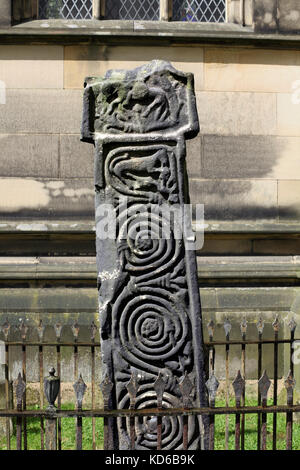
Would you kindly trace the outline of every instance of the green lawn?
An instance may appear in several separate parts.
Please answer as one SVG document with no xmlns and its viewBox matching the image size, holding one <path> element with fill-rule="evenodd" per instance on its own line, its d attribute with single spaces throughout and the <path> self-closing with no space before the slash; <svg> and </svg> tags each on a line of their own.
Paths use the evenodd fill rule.
<svg viewBox="0 0 300 470">
<path fill-rule="evenodd" d="M 74 418 L 62 418 L 62 450 L 71 450 L 75 449 L 75 438 L 76 422 Z M 247 415 L 245 419 L 245 450 L 256 450 L 257 446 L 257 415 Z M 27 420 L 28 436 L 28 450 L 37 450 L 41 449 L 40 433 L 40 419 L 32 418 Z M 215 450 L 224 450 L 225 434 L 225 416 L 216 416 L 215 421 Z M 286 414 L 278 414 L 277 421 L 277 450 L 285 450 L 285 436 Z M 92 418 L 83 418 L 83 450 L 88 450 L 92 449 Z M 103 419 L 97 417 L 96 421 L 96 449 L 103 449 Z M 234 445 L 235 415 L 229 415 L 229 449 L 234 450 Z M 300 423 L 294 423 L 293 428 L 293 449 L 300 450 Z M 269 414 L 267 424 L 267 448 L 272 450 L 272 431 L 273 415 Z M 16 437 L 15 432 L 11 438 L 11 448 L 16 450 Z M 6 441 L 4 437 L 0 441 L 0 450 L 6 450 Z M 215 406 L 225 406 L 225 400 L 218 400 Z M 254 407 L 257 403 L 253 400 L 248 400 L 246 404 Z M 72 409 L 72 405 L 64 404 L 63 409 Z M 234 402 L 230 400 L 230 405 L 233 406 Z M 269 401 L 268 405 L 272 405 L 272 401 Z"/>
</svg>

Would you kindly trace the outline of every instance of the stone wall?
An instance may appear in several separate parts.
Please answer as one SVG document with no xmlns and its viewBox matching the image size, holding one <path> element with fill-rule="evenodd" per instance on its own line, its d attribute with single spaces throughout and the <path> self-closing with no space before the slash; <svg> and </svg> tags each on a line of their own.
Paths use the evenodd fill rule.
<svg viewBox="0 0 300 470">
<path fill-rule="evenodd" d="M 6 104 L 0 104 L 0 178 L 0 214 L 2 218 L 14 218 L 31 217 L 41 219 L 52 219 L 77 217 L 93 219 L 93 148 L 79 142 L 83 83 L 86 76 L 103 74 L 110 68 L 131 68 L 155 58 L 170 60 L 177 69 L 194 72 L 201 129 L 200 136 L 188 143 L 188 168 L 193 203 L 205 203 L 206 220 L 226 221 L 249 220 L 274 222 L 298 221 L 300 213 L 300 177 L 298 159 L 300 144 L 299 64 L 300 52 L 292 50 L 272 50 L 236 47 L 170 47 L 44 46 L 1 46 L 0 76 L 6 87 Z"/>
<path fill-rule="evenodd" d="M 83 82 L 86 76 L 102 75 L 110 68 L 130 69 L 153 59 L 168 59 L 179 70 L 194 73 L 201 130 L 199 136 L 188 143 L 187 162 L 192 202 L 205 204 L 205 244 L 198 249 L 199 280 L 205 324 L 212 315 L 217 320 L 220 335 L 225 315 L 237 320 L 234 334 L 238 334 L 238 322 L 245 313 L 255 335 L 255 319 L 261 311 L 271 324 L 275 313 L 279 313 L 281 321 L 286 323 L 293 311 L 293 304 L 299 295 L 300 211 L 300 119 L 299 80 L 300 48 L 255 47 L 236 45 L 191 44 L 166 46 L 112 45 L 67 45 L 58 40 L 57 43 L 38 45 L 0 45 L 0 58 L 1 101 L 0 108 L 0 324 L 8 315 L 15 326 L 24 317 L 28 323 L 36 323 L 41 317 L 49 324 L 61 316 L 69 323 L 77 319 L 86 324 L 97 317 L 94 228 L 93 147 L 80 142 Z M 231 364 L 237 366 L 240 355 L 237 350 Z M 255 367 L 252 363 L 251 376 L 255 377 Z M 270 326 L 266 334 L 273 335 Z M 217 371 L 222 372 L 221 361 Z"/>
</svg>

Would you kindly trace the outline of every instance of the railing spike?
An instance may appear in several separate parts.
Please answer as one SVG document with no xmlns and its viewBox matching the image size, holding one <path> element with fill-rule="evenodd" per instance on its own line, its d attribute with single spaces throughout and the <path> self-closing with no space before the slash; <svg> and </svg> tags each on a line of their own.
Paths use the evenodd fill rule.
<svg viewBox="0 0 300 470">
<path fill-rule="evenodd" d="M 94 322 L 93 320 L 90 326 L 91 336 L 91 340 L 94 341 L 95 339 L 96 334 L 98 330 L 98 329 L 95 323 Z"/>
<path fill-rule="evenodd" d="M 209 397 L 210 402 L 214 402 L 214 401 L 216 397 L 217 391 L 219 387 L 219 382 L 214 374 L 211 374 L 211 375 L 207 381 L 206 382 L 206 387 L 208 391 Z"/>
<path fill-rule="evenodd" d="M 259 334 L 263 334 L 264 326 L 264 321 L 261 316 L 256 324 L 257 328 Z"/>
<path fill-rule="evenodd" d="M 82 408 L 82 404 L 85 392 L 86 392 L 87 386 L 84 381 L 81 374 L 80 374 L 79 378 L 73 385 L 74 391 L 75 391 L 77 406 L 78 410 Z"/>
<path fill-rule="evenodd" d="M 291 333 L 294 333 L 297 327 L 297 324 L 295 320 L 294 316 L 289 320 L 288 325 L 291 331 Z"/>
<path fill-rule="evenodd" d="M 41 343 L 43 340 L 44 333 L 45 329 L 45 325 L 44 327 L 43 323 L 41 319 L 39 322 L 39 325 L 37 327 L 38 335 L 40 339 Z"/>
<path fill-rule="evenodd" d="M 9 333 L 11 326 L 8 320 L 8 318 L 6 318 L 6 320 L 4 324 L 2 325 L 1 329 L 4 335 L 6 342 L 8 339 Z"/>
<path fill-rule="evenodd" d="M 26 385 L 24 381 L 20 372 L 19 373 L 17 378 L 14 382 L 15 392 L 16 393 L 17 407 L 19 410 L 22 406 L 22 402 L 26 387 Z"/>
<path fill-rule="evenodd" d="M 78 338 L 80 327 L 77 321 L 71 326 L 73 327 L 71 327 L 75 340 L 79 339 Z"/>
<path fill-rule="evenodd" d="M 237 402 L 240 402 L 245 386 L 245 381 L 241 374 L 240 370 L 239 370 L 236 377 L 232 383 L 233 389 L 234 389 L 235 397 Z"/>
<path fill-rule="evenodd" d="M 261 377 L 258 382 L 259 390 L 263 401 L 266 401 L 267 399 L 268 392 L 271 385 L 271 382 L 267 374 L 266 370 L 265 369 Z"/>
<path fill-rule="evenodd" d="M 192 399 L 192 393 L 194 389 L 194 385 L 192 381 L 190 379 L 187 373 L 186 371 L 184 377 L 179 384 L 179 386 L 183 401 L 183 404 L 186 409 L 190 406 Z"/>
<path fill-rule="evenodd" d="M 246 335 L 247 329 L 247 321 L 245 316 L 244 316 L 242 321 L 240 325 L 240 328 L 242 336 L 245 335 Z"/>
<path fill-rule="evenodd" d="M 280 324 L 279 320 L 279 316 L 277 313 L 276 316 L 272 324 L 274 331 L 274 332 L 278 332 L 279 330 Z"/>
<path fill-rule="evenodd" d="M 19 328 L 21 335 L 22 340 L 24 340 L 25 342 L 27 334 L 28 330 L 28 326 L 25 324 L 24 320 L 22 320 L 20 326 L 19 324 Z"/>
<path fill-rule="evenodd" d="M 156 380 L 154 383 L 154 389 L 156 393 L 157 397 L 158 408 L 162 408 L 163 395 L 166 385 L 166 383 L 164 379 L 163 378 L 161 371 L 160 371 Z"/>
<path fill-rule="evenodd" d="M 207 324 L 208 332 L 210 338 L 212 338 L 214 334 L 215 326 L 215 324 L 212 318 Z"/>
<path fill-rule="evenodd" d="M 227 335 L 228 337 L 231 331 L 232 326 L 230 321 L 228 317 L 227 317 L 224 322 L 224 328 L 226 337 Z"/>
<path fill-rule="evenodd" d="M 134 372 L 132 372 L 130 381 L 126 384 L 126 388 L 128 391 L 128 392 L 130 399 L 130 405 L 133 409 L 135 406 L 136 398 L 139 387 L 138 378 L 136 373 Z"/>
<path fill-rule="evenodd" d="M 113 388 L 113 384 L 110 378 L 107 373 L 106 373 L 101 383 L 100 384 L 100 389 L 102 393 L 103 397 L 104 408 L 107 409 L 109 405 L 110 395 L 111 397 L 111 392 Z"/>
<path fill-rule="evenodd" d="M 62 329 L 63 327 L 61 323 L 57 322 L 54 326 L 55 333 L 57 340 L 60 340 L 61 338 Z"/>
</svg>

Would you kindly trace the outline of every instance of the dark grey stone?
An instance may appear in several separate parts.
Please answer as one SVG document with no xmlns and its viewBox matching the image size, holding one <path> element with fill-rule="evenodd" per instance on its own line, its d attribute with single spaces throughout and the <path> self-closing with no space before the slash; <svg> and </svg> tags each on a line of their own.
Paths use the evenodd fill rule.
<svg viewBox="0 0 300 470">
<path fill-rule="evenodd" d="M 142 408 L 157 407 L 154 382 L 161 376 L 166 383 L 162 406 L 175 407 L 182 403 L 178 384 L 186 374 L 195 385 L 196 394 L 193 398 L 193 406 L 204 406 L 206 401 L 200 301 L 198 287 L 195 249 L 190 246 L 191 230 L 178 239 L 174 234 L 181 224 L 175 221 L 170 223 L 170 237 L 161 232 L 167 222 L 162 208 L 182 208 L 189 200 L 184 160 L 186 155 L 185 138 L 195 137 L 199 129 L 192 74 L 185 74 L 176 70 L 168 62 L 156 60 L 130 71 L 119 70 L 109 71 L 104 78 L 86 78 L 82 130 L 82 141 L 95 143 L 96 224 L 98 280 L 101 332 L 103 380 L 114 384 L 109 403 L 113 408 L 129 408 L 130 398 L 124 387 L 134 372 L 142 386 L 137 398 L 137 407 Z M 163 419 L 163 450 L 182 450 L 182 429 L 179 420 Z M 131 449 L 126 419 L 121 419 L 117 424 L 109 427 L 109 448 Z M 157 442 L 150 421 L 138 424 L 135 448 L 149 450 L 156 448 Z M 189 418 L 189 449 L 207 448 L 198 418 Z M 117 224 L 117 234 L 111 227 L 105 239 L 105 216 L 103 212 L 105 205 L 109 204 L 108 213 Z"/>
</svg>

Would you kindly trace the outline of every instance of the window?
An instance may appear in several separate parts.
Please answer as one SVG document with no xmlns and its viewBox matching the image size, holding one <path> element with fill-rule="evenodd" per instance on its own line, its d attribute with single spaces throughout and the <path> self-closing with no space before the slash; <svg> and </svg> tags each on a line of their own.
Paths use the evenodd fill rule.
<svg viewBox="0 0 300 470">
<path fill-rule="evenodd" d="M 137 20 L 159 20 L 159 0 L 106 0 L 106 11 L 105 18 L 108 19 Z"/>
<path fill-rule="evenodd" d="M 39 0 L 39 19 L 63 18 L 64 19 L 91 19 L 93 15 L 92 11 L 93 7 L 92 0 Z"/>
<path fill-rule="evenodd" d="M 173 0 L 173 13 L 172 17 L 173 21 L 182 21 L 205 22 L 225 22 L 226 0 Z"/>
</svg>

